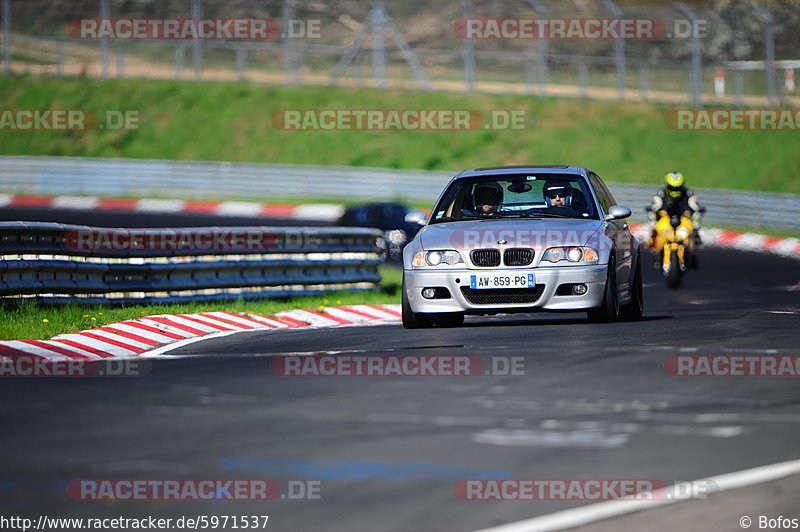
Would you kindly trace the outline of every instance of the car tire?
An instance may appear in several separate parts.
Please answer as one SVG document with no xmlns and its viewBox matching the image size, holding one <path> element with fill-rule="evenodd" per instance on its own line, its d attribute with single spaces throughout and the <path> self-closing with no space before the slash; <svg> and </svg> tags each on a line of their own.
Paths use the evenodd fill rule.
<svg viewBox="0 0 800 532">
<path fill-rule="evenodd" d="M 608 323 L 618 321 L 620 316 L 619 297 L 616 287 L 616 274 L 615 261 L 612 255 L 609 260 L 603 300 L 600 306 L 587 312 L 589 321 L 599 323 Z"/>
<path fill-rule="evenodd" d="M 405 329 L 414 329 L 429 328 L 433 326 L 433 320 L 428 314 L 413 312 L 409 303 L 406 290 L 405 280 L 403 278 L 402 287 L 402 306 L 402 323 Z"/>
<path fill-rule="evenodd" d="M 631 290 L 631 302 L 627 305 L 621 308 L 621 318 L 626 321 L 636 321 L 641 319 L 643 314 L 643 284 L 642 277 L 640 256 L 637 255 L 637 263 Z"/>
</svg>

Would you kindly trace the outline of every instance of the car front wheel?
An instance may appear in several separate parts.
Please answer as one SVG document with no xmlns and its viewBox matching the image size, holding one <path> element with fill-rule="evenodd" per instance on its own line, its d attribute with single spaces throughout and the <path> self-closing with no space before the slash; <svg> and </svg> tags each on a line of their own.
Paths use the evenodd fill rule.
<svg viewBox="0 0 800 532">
<path fill-rule="evenodd" d="M 591 322 L 614 322 L 618 321 L 620 315 L 619 300 L 616 284 L 616 273 L 615 262 L 613 257 L 609 259 L 608 268 L 603 300 L 600 306 L 587 312 L 588 317 Z"/>
<path fill-rule="evenodd" d="M 643 286 L 640 257 L 637 255 L 637 264 L 631 290 L 631 302 L 620 310 L 622 319 L 629 321 L 641 320 L 643 313 Z"/>
<path fill-rule="evenodd" d="M 402 289 L 402 320 L 403 326 L 407 329 L 429 328 L 433 326 L 433 320 L 429 315 L 422 313 L 417 313 L 412 310 L 408 298 L 406 290 L 405 280 L 403 278 Z"/>
</svg>

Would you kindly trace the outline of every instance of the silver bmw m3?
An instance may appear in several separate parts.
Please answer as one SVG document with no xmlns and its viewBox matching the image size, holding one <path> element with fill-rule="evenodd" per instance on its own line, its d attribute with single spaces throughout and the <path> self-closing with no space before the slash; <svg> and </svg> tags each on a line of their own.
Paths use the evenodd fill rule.
<svg viewBox="0 0 800 532">
<path fill-rule="evenodd" d="M 424 226 L 403 250 L 402 322 L 406 328 L 449 327 L 462 325 L 465 314 L 487 314 L 541 311 L 585 311 L 591 321 L 636 320 L 643 315 L 643 295 L 639 245 L 624 220 L 632 214 L 629 208 L 618 205 L 602 180 L 588 168 L 561 166 L 517 166 L 474 169 L 460 173 L 449 182 L 429 215 L 421 212 L 408 213 L 406 221 Z"/>
</svg>

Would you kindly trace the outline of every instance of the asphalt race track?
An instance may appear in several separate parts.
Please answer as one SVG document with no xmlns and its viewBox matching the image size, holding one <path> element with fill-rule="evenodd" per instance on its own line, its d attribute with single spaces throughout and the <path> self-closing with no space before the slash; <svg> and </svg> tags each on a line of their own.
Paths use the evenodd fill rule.
<svg viewBox="0 0 800 532">
<path fill-rule="evenodd" d="M 667 485 L 800 457 L 800 388 L 796 377 L 673 377 L 664 370 L 664 360 L 673 355 L 799 355 L 800 261 L 768 255 L 712 248 L 702 252 L 699 272 L 690 271 L 681 290 L 668 292 L 648 257 L 645 270 L 645 319 L 636 323 L 588 324 L 584 314 L 539 314 L 468 318 L 463 328 L 408 331 L 399 325 L 251 332 L 190 344 L 169 353 L 194 357 L 153 361 L 150 373 L 143 377 L 92 379 L 6 379 L 0 388 L 3 430 L 0 436 L 0 505 L 3 515 L 66 517 L 173 517 L 269 515 L 269 531 L 469 531 L 585 505 L 578 501 L 464 501 L 454 497 L 453 484 L 462 479 L 536 478 L 541 479 L 655 479 Z M 71 500 L 64 491 L 69 481 L 80 478 L 155 479 L 276 479 L 286 495 L 289 481 L 319 481 L 319 500 L 180 502 L 96 502 Z M 458 377 L 281 377 L 271 370 L 272 355 L 346 350 L 358 355 L 478 355 L 489 367 L 498 360 L 520 359 L 523 374 Z M 739 513 L 700 512 L 697 530 L 739 530 Z M 795 481 L 792 506 L 782 509 L 785 516 L 800 508 Z M 132 225 L 111 215 L 106 226 Z M 671 529 L 650 520 L 648 530 Z M 641 530 L 641 522 L 616 529 Z"/>
</svg>

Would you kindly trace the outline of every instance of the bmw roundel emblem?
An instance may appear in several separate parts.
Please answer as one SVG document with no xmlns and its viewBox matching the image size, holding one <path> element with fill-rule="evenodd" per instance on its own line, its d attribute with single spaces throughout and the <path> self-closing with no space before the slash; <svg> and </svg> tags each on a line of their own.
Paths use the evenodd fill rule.
<svg viewBox="0 0 800 532">
<path fill-rule="evenodd" d="M 502 239 L 497 241 L 497 243 L 500 245 L 504 245 L 508 243 L 508 241 L 504 239 Z"/>
</svg>

